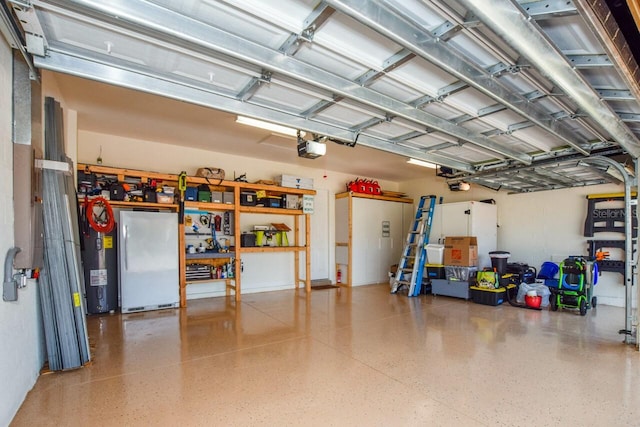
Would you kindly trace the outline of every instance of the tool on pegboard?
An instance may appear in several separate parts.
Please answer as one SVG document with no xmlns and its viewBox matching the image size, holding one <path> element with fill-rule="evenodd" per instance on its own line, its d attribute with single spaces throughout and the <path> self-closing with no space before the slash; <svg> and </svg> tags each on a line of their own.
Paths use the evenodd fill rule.
<svg viewBox="0 0 640 427">
<path fill-rule="evenodd" d="M 223 234 L 226 235 L 232 235 L 231 224 L 231 213 L 227 211 L 228 212 L 224 212 L 223 217 Z"/>
</svg>

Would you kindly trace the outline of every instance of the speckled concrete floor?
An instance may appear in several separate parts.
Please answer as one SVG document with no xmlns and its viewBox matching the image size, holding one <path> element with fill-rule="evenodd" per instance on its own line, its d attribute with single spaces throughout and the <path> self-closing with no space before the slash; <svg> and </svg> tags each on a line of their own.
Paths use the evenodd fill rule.
<svg viewBox="0 0 640 427">
<path fill-rule="evenodd" d="M 281 426 L 285 425 L 326 426 L 605 426 L 640 425 L 640 354 L 632 346 L 623 344 L 617 332 L 624 324 L 624 310 L 600 305 L 582 318 L 574 312 L 533 311 L 507 306 L 491 307 L 446 297 L 391 295 L 387 285 L 315 291 L 307 299 L 304 292 L 286 291 L 244 295 L 241 305 L 224 298 L 190 301 L 187 310 L 170 310 L 124 315 L 91 316 L 88 321 L 94 361 L 80 370 L 42 375 L 13 421 L 15 426 L 124 425 Z"/>
</svg>

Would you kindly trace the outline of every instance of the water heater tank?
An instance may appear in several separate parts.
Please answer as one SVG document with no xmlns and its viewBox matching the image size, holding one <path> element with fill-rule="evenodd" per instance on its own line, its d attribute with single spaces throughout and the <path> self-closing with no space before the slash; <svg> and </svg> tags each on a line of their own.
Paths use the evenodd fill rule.
<svg viewBox="0 0 640 427">
<path fill-rule="evenodd" d="M 89 227 L 89 234 L 84 236 L 84 248 L 82 252 L 82 258 L 84 270 L 87 314 L 95 314 L 113 312 L 118 309 L 118 264 L 117 241 L 117 226 L 109 233 L 99 233 Z"/>
</svg>

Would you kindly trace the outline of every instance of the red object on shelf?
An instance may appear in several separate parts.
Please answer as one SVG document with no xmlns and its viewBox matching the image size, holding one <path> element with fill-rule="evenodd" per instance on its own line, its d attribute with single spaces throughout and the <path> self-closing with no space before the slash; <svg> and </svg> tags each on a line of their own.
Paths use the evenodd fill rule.
<svg viewBox="0 0 640 427">
<path fill-rule="evenodd" d="M 340 284 L 341 282 L 341 278 L 342 274 L 340 269 L 338 269 L 337 272 L 336 283 Z"/>
<path fill-rule="evenodd" d="M 347 182 L 347 191 L 358 193 L 366 194 L 379 195 L 382 193 L 381 189 L 377 181 L 373 180 L 367 180 L 358 178 L 353 181 Z"/>
</svg>

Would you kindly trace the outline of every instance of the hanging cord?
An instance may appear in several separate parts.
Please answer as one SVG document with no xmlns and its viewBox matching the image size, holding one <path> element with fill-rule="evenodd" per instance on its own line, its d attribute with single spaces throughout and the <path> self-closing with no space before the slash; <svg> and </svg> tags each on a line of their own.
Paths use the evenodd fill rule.
<svg viewBox="0 0 640 427">
<path fill-rule="evenodd" d="M 86 215 L 88 203 L 88 197 L 86 193 L 81 207 L 78 203 L 79 226 L 80 230 L 85 237 L 89 237 L 89 225 L 88 220 Z M 84 239 L 81 239 L 81 249 L 84 250 Z"/>
<path fill-rule="evenodd" d="M 115 225 L 114 214 L 110 204 L 104 197 L 98 197 L 90 200 L 86 205 L 85 214 L 91 227 L 97 232 L 102 233 L 108 233 L 112 231 Z M 102 212 L 99 216 L 95 214 L 94 207 L 98 207 L 102 208 Z"/>
</svg>

